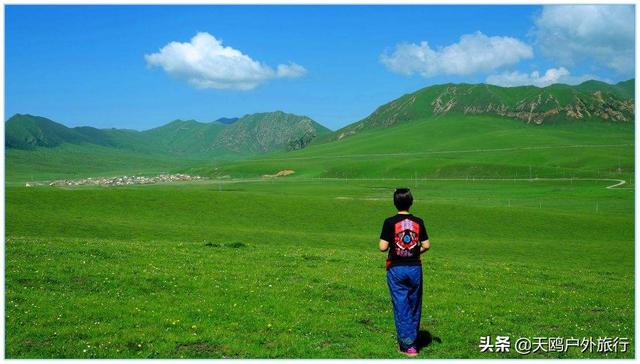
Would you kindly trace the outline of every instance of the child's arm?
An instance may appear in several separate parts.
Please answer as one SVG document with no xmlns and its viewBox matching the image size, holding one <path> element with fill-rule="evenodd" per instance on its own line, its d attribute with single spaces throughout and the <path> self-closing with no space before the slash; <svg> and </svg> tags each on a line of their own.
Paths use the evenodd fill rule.
<svg viewBox="0 0 640 364">
<path fill-rule="evenodd" d="M 381 252 L 384 252 L 388 250 L 389 246 L 389 242 L 383 239 L 380 239 L 379 242 L 379 248 Z"/>
<path fill-rule="evenodd" d="M 425 252 L 430 249 L 430 243 L 428 239 L 426 240 L 421 242 L 420 253 L 421 254 Z"/>
</svg>

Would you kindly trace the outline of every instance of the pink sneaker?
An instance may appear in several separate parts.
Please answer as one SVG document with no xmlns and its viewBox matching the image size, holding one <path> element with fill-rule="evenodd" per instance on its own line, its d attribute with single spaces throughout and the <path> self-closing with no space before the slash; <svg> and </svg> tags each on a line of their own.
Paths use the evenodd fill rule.
<svg viewBox="0 0 640 364">
<path fill-rule="evenodd" d="M 409 347 L 406 351 L 400 351 L 404 354 L 410 357 L 414 357 L 418 355 L 418 352 L 416 348 L 412 346 L 413 347 Z"/>
</svg>

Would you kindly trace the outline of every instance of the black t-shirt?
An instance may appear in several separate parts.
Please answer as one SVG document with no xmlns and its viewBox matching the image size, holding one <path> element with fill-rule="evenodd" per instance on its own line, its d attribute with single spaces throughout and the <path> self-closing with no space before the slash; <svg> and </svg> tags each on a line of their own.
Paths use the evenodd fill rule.
<svg viewBox="0 0 640 364">
<path fill-rule="evenodd" d="M 389 242 L 389 251 L 387 261 L 387 268 L 396 265 L 420 265 L 420 246 L 422 241 L 428 240 L 428 235 L 423 220 L 411 214 L 397 214 L 386 219 L 383 224 L 380 238 Z"/>
</svg>

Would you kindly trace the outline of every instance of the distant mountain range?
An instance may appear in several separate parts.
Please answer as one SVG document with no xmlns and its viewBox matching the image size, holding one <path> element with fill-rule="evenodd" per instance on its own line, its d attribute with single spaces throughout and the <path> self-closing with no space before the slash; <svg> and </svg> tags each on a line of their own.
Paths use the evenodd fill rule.
<svg viewBox="0 0 640 364">
<path fill-rule="evenodd" d="M 251 114 L 238 118 L 223 118 L 205 124 L 194 120 L 176 120 L 159 127 L 143 131 L 123 129 L 99 129 L 87 126 L 70 128 L 43 117 L 21 114 L 14 115 L 5 123 L 5 147 L 26 150 L 40 147 L 51 148 L 64 144 L 84 144 L 110 147 L 138 152 L 165 153 L 194 156 L 247 155 L 269 152 L 301 149 L 312 143 L 332 142 L 371 129 L 388 127 L 409 121 L 426 120 L 448 114 L 470 115 L 475 114 L 485 114 L 519 120 L 528 124 L 539 124 L 586 120 L 632 123 L 634 119 L 635 80 L 631 79 L 614 85 L 592 80 L 573 86 L 562 84 L 554 84 L 543 88 L 533 86 L 503 87 L 485 84 L 443 84 L 430 86 L 406 95 L 381 106 L 366 118 L 333 132 L 308 117 L 291 114 L 280 111 Z"/>
<path fill-rule="evenodd" d="M 16 114 L 5 123 L 5 144 L 6 148 L 31 149 L 38 147 L 52 148 L 66 143 L 73 144 L 90 144 L 142 152 L 163 152 L 175 154 L 209 154 L 232 153 L 248 154 L 261 153 L 279 150 L 290 150 L 303 148 L 319 135 L 328 134 L 330 130 L 307 117 L 277 111 L 246 115 L 241 118 L 223 118 L 207 124 L 193 120 L 176 120 L 159 127 L 143 131 L 123 129 L 99 129 L 86 126 L 70 128 L 46 118 L 24 114 Z"/>
<path fill-rule="evenodd" d="M 635 80 L 631 79 L 613 85 L 598 81 L 592 80 L 573 86 L 562 84 L 555 84 L 542 88 L 533 86 L 503 87 L 486 84 L 445 84 L 430 86 L 406 95 L 381 106 L 366 118 L 338 130 L 324 140 L 338 140 L 372 128 L 387 127 L 407 121 L 427 119 L 450 113 L 469 114 L 488 114 L 520 120 L 530 124 L 538 124 L 576 120 L 595 120 L 619 122 L 634 122 L 634 104 Z"/>
</svg>

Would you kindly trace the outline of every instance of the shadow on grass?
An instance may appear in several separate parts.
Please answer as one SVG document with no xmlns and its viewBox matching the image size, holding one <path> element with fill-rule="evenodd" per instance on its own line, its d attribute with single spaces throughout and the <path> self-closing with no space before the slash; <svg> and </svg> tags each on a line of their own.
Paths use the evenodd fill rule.
<svg viewBox="0 0 640 364">
<path fill-rule="evenodd" d="M 417 347 L 418 351 L 423 350 L 421 349 L 425 348 L 430 345 L 434 342 L 441 343 L 442 341 L 439 337 L 435 336 L 432 335 L 429 331 L 425 330 L 419 330 L 418 335 L 417 343 Z"/>
</svg>

